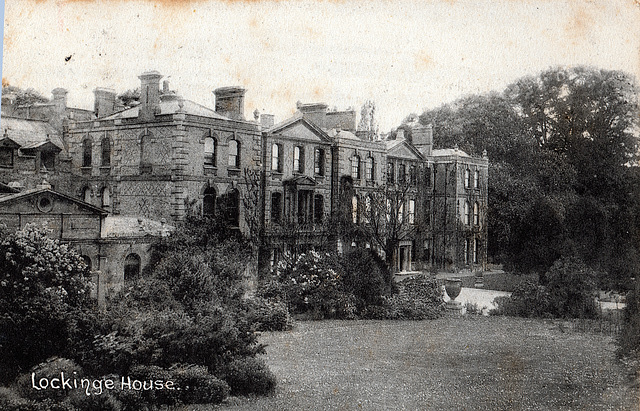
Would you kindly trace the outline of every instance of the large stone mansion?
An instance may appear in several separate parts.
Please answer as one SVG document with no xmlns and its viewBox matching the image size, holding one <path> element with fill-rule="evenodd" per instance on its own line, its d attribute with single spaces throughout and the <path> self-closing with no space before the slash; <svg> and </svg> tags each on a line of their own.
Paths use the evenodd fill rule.
<svg viewBox="0 0 640 411">
<path fill-rule="evenodd" d="M 392 258 L 395 271 L 423 270 L 433 267 L 480 269 L 486 262 L 488 158 L 471 156 L 456 148 L 434 149 L 431 127 L 415 123 L 379 139 L 356 129 L 356 111 L 330 111 L 324 103 L 298 104 L 295 115 L 275 125 L 273 115 L 254 113 L 251 120 L 244 114 L 244 88 L 226 87 L 215 89 L 215 109 L 208 108 L 177 95 L 157 71 L 140 74 L 140 103 L 128 108 L 120 106 L 113 89 L 95 88 L 95 109 L 91 111 L 67 107 L 65 89 L 55 89 L 50 103 L 16 107 L 9 96 L 2 96 L 0 151 L 0 221 L 18 227 L 33 221 L 47 221 L 61 239 L 73 243 L 100 277 L 105 291 L 119 287 L 128 275 L 134 275 L 147 263 L 149 244 L 190 213 L 216 214 L 248 235 L 259 235 L 263 264 L 277 260 L 280 254 L 293 247 L 307 249 L 328 241 L 340 249 L 349 246 L 377 247 L 370 243 L 362 244 L 333 232 L 335 216 L 346 209 L 353 224 L 368 224 L 369 196 L 380 188 L 402 190 L 402 200 L 394 216 L 406 226 Z"/>
</svg>

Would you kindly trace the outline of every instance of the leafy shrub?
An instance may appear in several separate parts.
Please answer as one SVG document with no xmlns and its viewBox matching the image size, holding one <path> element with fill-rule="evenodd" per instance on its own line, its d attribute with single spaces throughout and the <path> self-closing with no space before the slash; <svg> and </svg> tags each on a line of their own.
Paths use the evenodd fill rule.
<svg viewBox="0 0 640 411">
<path fill-rule="evenodd" d="M 283 331 L 291 329 L 291 319 L 286 304 L 280 301 L 274 301 L 259 297 L 255 297 L 245 302 L 248 307 L 248 319 L 253 325 L 256 331 Z"/>
<path fill-rule="evenodd" d="M 529 280 L 518 286 L 509 298 L 499 298 L 495 300 L 497 310 L 492 310 L 492 314 L 528 317 L 594 318 L 599 314 L 594 298 L 594 292 L 596 273 L 575 257 L 564 257 L 557 260 L 544 276 L 546 284 L 541 285 Z"/>
<path fill-rule="evenodd" d="M 387 318 L 392 319 L 409 319 L 413 320 L 434 319 L 440 317 L 444 310 L 444 297 L 442 289 L 438 284 L 436 280 L 423 277 L 417 277 L 403 280 L 398 284 L 399 292 L 390 297 L 386 298 L 385 306 L 387 307 Z"/>
<path fill-rule="evenodd" d="M 170 371 L 173 376 L 176 386 L 180 388 L 174 392 L 178 392 L 178 397 L 184 404 L 221 403 L 229 394 L 229 386 L 226 382 L 219 379 L 209 373 L 205 366 L 191 365 L 180 365 L 171 367 Z"/>
<path fill-rule="evenodd" d="M 136 404 L 136 407 L 129 407 L 121 402 L 117 397 L 118 393 L 124 390 L 116 389 L 112 390 L 104 390 L 100 395 L 91 395 L 87 396 L 84 390 L 73 390 L 69 396 L 64 402 L 75 410 L 90 411 L 119 411 L 129 409 L 133 409 L 138 410 L 142 408 L 142 402 Z"/>
<path fill-rule="evenodd" d="M 64 389 L 34 389 L 32 385 L 32 373 L 35 373 L 35 377 L 36 385 L 41 378 L 60 378 L 62 372 L 68 377 L 80 377 L 84 374 L 82 368 L 73 361 L 68 359 L 55 357 L 35 366 L 27 373 L 23 374 L 17 378 L 16 383 L 18 393 L 23 397 L 32 400 L 41 401 L 45 399 L 53 399 L 58 401 L 70 394 L 70 390 Z"/>
<path fill-rule="evenodd" d="M 34 401 L 23 398 L 17 391 L 11 388 L 0 386 L 0 409 L 8 411 L 28 411 L 36 409 L 36 404 Z"/>
<path fill-rule="evenodd" d="M 52 356 L 70 356 L 74 342 L 83 339 L 81 327 L 92 323 L 84 319 L 90 315 L 86 309 L 94 306 L 89 294 L 92 287 L 87 266 L 76 251 L 47 237 L 48 231 L 28 224 L 23 230 L 12 233 L 0 227 L 0 381 L 9 382 L 20 370 L 28 369 Z"/>
<path fill-rule="evenodd" d="M 393 290 L 393 278 L 383 261 L 370 249 L 354 248 L 344 254 L 341 260 L 343 276 L 343 282 L 345 291 L 353 294 L 356 299 L 358 310 L 360 313 L 368 306 L 381 306 L 383 303 L 383 296 L 391 294 Z"/>
<path fill-rule="evenodd" d="M 545 275 L 547 289 L 549 293 L 550 301 L 550 309 L 552 314 L 557 317 L 582 318 L 595 318 L 598 314 L 598 310 L 594 298 L 594 294 L 596 283 L 597 273 L 575 257 L 564 257 L 557 260 Z"/>
<path fill-rule="evenodd" d="M 276 384 L 276 380 L 275 376 L 268 368 L 264 361 L 256 358 L 244 358 L 233 361 L 229 364 L 225 373 L 224 378 L 231 388 L 231 393 L 235 395 L 242 395 L 253 394 L 266 395 L 271 393 L 275 390 Z"/>
<path fill-rule="evenodd" d="M 498 297 L 493 301 L 496 308 L 490 311 L 490 315 L 501 315 L 523 317 L 551 317 L 550 296 L 546 287 L 539 285 L 532 281 L 528 280 L 517 286 L 510 297 Z"/>
</svg>

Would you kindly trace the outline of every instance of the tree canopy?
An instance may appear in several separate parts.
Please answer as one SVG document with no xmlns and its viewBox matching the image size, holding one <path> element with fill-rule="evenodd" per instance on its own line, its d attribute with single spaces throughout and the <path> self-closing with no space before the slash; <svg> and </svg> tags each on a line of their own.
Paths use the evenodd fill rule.
<svg viewBox="0 0 640 411">
<path fill-rule="evenodd" d="M 555 67 L 534 76 L 524 77 L 509 85 L 503 92 L 469 96 L 421 114 L 420 123 L 433 125 L 435 147 L 450 147 L 456 144 L 466 151 L 478 155 L 486 150 L 490 159 L 489 182 L 489 255 L 492 260 L 521 271 L 547 271 L 558 257 L 576 255 L 603 275 L 600 279 L 604 284 L 624 286 L 640 265 L 640 247 L 638 139 L 640 133 L 638 95 L 640 90 L 634 77 L 622 72 L 583 67 Z"/>
</svg>

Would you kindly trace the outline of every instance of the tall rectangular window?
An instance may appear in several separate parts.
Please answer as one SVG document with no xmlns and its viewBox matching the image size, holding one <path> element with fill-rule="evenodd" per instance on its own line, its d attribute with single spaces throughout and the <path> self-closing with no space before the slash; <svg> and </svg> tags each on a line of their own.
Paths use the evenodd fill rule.
<svg viewBox="0 0 640 411">
<path fill-rule="evenodd" d="M 357 196 L 353 196 L 352 199 L 351 204 L 352 202 L 352 222 L 355 223 L 353 224 L 358 223 L 358 198 Z"/>
<path fill-rule="evenodd" d="M 398 169 L 398 183 L 400 184 L 404 184 L 406 180 L 406 168 L 404 164 L 399 164 Z"/>
<path fill-rule="evenodd" d="M 231 167 L 236 168 L 240 168 L 240 143 L 236 140 L 230 140 L 228 144 L 228 149 L 229 153 L 228 164 Z"/>
<path fill-rule="evenodd" d="M 415 200 L 411 199 L 408 202 L 408 220 L 409 224 L 415 224 Z"/>
<path fill-rule="evenodd" d="M 319 176 L 324 176 L 325 172 L 324 167 L 325 169 L 325 150 L 321 148 L 316 148 L 315 150 L 314 163 L 314 173 Z"/>
<path fill-rule="evenodd" d="M 273 143 L 272 148 L 271 167 L 272 171 L 281 172 L 282 172 L 282 152 L 281 145 L 277 143 Z"/>
<path fill-rule="evenodd" d="M 204 141 L 204 165 L 210 167 L 216 167 L 216 152 L 215 154 L 216 143 L 214 139 L 210 137 L 206 137 Z"/>
<path fill-rule="evenodd" d="M 278 192 L 273 192 L 271 195 L 271 221 L 275 223 L 280 223 L 282 216 L 282 193 Z"/>
<path fill-rule="evenodd" d="M 479 172 L 480 171 L 476 170 L 474 172 L 474 181 L 473 183 L 474 189 L 478 189 L 479 187 L 479 183 L 480 177 Z"/>
<path fill-rule="evenodd" d="M 110 139 L 109 137 L 104 137 L 101 141 L 101 153 L 102 167 L 106 167 L 110 166 L 111 150 L 111 146 Z"/>
<path fill-rule="evenodd" d="M 417 173 L 417 169 L 415 165 L 410 165 L 409 170 L 410 183 L 413 185 L 416 185 L 417 183 L 417 177 L 418 177 Z"/>
<path fill-rule="evenodd" d="M 351 158 L 351 178 L 355 180 L 360 179 L 360 160 L 359 156 L 355 155 Z"/>
<path fill-rule="evenodd" d="M 365 176 L 368 181 L 373 181 L 374 179 L 374 160 L 371 156 L 366 159 L 365 168 Z"/>
<path fill-rule="evenodd" d="M 299 146 L 295 146 L 294 149 L 294 162 L 293 164 L 294 168 L 294 172 L 299 173 L 303 173 L 304 171 L 304 151 L 303 147 Z"/>
<path fill-rule="evenodd" d="M 82 164 L 83 167 L 90 167 L 92 164 L 92 145 L 91 141 L 88 138 L 83 141 L 82 145 L 83 151 L 82 150 L 83 155 L 83 159 Z"/>
<path fill-rule="evenodd" d="M 387 182 L 390 183 L 394 183 L 395 181 L 395 175 L 394 164 L 391 162 L 390 161 L 387 165 Z"/>
<path fill-rule="evenodd" d="M 464 174 L 464 187 L 466 188 L 470 188 L 470 171 L 469 169 L 465 169 Z"/>
</svg>

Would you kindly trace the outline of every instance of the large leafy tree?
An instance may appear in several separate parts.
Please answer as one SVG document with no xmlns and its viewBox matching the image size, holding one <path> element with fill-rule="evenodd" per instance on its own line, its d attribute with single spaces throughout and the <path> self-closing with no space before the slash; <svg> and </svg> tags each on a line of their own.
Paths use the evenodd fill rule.
<svg viewBox="0 0 640 411">
<path fill-rule="evenodd" d="M 536 270 L 544 273 L 556 258 L 565 255 L 577 255 L 604 275 L 600 281 L 623 285 L 639 266 L 639 201 L 637 156 L 639 131 L 638 86 L 633 77 L 621 72 L 582 67 L 569 68 L 551 68 L 538 75 L 521 78 L 510 85 L 501 93 L 471 96 L 424 113 L 419 118 L 423 124 L 433 123 L 435 147 L 450 147 L 456 144 L 469 153 L 479 155 L 486 149 L 490 160 L 489 193 L 489 256 L 522 271 Z"/>
</svg>

